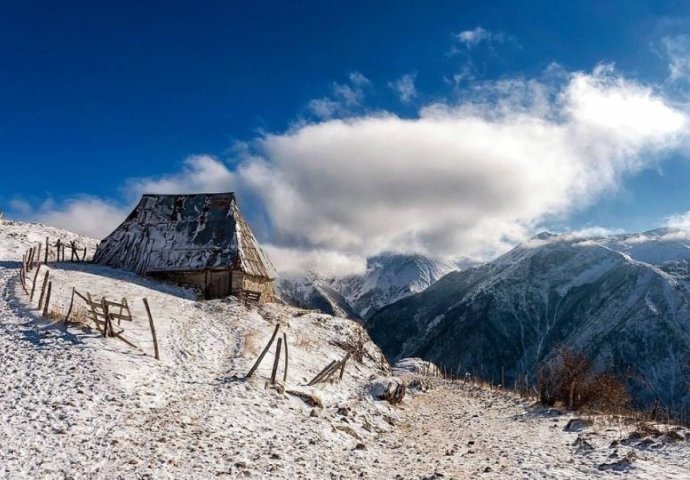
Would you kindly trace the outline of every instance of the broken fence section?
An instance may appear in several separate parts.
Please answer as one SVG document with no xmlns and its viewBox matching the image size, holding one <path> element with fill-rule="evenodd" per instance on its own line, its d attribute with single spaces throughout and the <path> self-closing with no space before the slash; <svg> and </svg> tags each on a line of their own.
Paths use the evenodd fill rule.
<svg viewBox="0 0 690 480">
<path fill-rule="evenodd" d="M 125 297 L 118 301 L 112 300 L 104 296 L 95 299 L 88 291 L 83 293 L 72 287 L 69 297 L 62 296 L 63 301 L 69 298 L 67 313 L 61 321 L 66 324 L 70 323 L 70 317 L 76 313 L 75 300 L 80 298 L 85 304 L 84 310 L 86 319 L 93 323 L 98 331 L 105 337 L 114 337 L 137 349 L 144 350 L 124 336 L 125 330 L 121 321 L 130 322 L 134 321 L 129 302 Z M 51 298 L 55 298 L 53 283 L 50 276 L 50 269 L 46 268 L 41 281 L 39 274 L 44 263 L 40 262 L 41 244 L 30 248 L 23 256 L 19 274 L 19 280 L 25 294 L 29 297 L 29 301 L 33 302 L 36 293 L 40 291 L 37 308 L 45 318 L 54 319 L 56 314 L 50 309 L 51 303 Z M 155 358 L 159 360 L 160 356 L 153 317 L 148 301 L 145 297 L 143 302 L 148 319 L 148 324 L 151 332 Z M 78 248 L 74 242 L 67 244 L 62 243 L 58 240 L 55 244 L 58 252 L 63 252 L 68 248 L 72 250 L 71 261 L 83 261 L 86 257 L 86 247 L 81 255 L 77 254 Z M 47 252 L 51 245 L 47 237 L 44 259 L 48 258 Z M 57 258 L 63 258 L 58 254 Z"/>
</svg>

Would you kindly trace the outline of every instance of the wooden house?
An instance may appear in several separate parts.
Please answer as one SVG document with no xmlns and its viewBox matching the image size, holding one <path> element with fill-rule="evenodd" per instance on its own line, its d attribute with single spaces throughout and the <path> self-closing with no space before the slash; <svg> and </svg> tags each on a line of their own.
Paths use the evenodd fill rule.
<svg viewBox="0 0 690 480">
<path fill-rule="evenodd" d="M 215 194 L 168 195 L 150 194 L 143 195 L 139 203 L 122 224 L 101 242 L 94 257 L 94 263 L 132 271 L 147 276 L 198 288 L 204 298 L 210 299 L 232 295 L 268 301 L 274 298 L 275 269 L 260 247 L 247 222 L 239 211 L 234 193 L 219 193 Z"/>
</svg>

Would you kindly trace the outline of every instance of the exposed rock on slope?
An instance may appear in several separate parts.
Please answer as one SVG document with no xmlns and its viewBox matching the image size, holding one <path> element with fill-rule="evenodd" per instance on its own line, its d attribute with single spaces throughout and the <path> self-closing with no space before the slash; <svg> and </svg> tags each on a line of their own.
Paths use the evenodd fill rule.
<svg viewBox="0 0 690 480">
<path fill-rule="evenodd" d="M 423 292 L 404 299 L 381 310 L 369 322 L 371 336 L 391 359 L 418 356 L 445 365 L 454 371 L 468 372 L 511 384 L 527 375 L 533 383 L 537 367 L 562 344 L 584 351 L 598 366 L 625 376 L 635 399 L 641 404 L 649 404 L 656 398 L 680 408 L 687 408 L 690 398 L 688 391 L 690 348 L 690 244 L 687 233 L 664 230 L 637 235 L 622 235 L 589 239 L 542 235 L 487 264 L 464 271 L 451 273 Z"/>
</svg>

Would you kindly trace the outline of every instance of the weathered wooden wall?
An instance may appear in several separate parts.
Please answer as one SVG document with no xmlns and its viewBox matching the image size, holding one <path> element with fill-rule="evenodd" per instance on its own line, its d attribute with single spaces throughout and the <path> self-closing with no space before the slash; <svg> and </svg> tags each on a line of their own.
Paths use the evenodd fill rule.
<svg viewBox="0 0 690 480">
<path fill-rule="evenodd" d="M 258 292 L 261 293 L 260 302 L 268 302 L 274 300 L 274 281 L 262 277 L 250 275 L 239 271 L 233 271 L 232 280 L 232 294 L 238 296 L 244 291 Z"/>
<path fill-rule="evenodd" d="M 274 285 L 272 280 L 246 274 L 238 270 L 222 269 L 224 270 L 213 270 L 178 272 L 155 272 L 150 274 L 151 277 L 176 283 L 187 286 L 198 288 L 204 299 L 222 298 L 230 295 L 241 296 L 242 291 L 261 292 L 260 302 L 273 301 L 274 291 Z"/>
</svg>

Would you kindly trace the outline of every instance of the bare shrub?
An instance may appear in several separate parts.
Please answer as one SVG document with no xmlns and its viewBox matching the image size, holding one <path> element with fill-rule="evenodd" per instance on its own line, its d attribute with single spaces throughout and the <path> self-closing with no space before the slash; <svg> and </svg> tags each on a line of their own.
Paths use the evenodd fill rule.
<svg viewBox="0 0 690 480">
<path fill-rule="evenodd" d="M 60 307 L 51 307 L 47 313 L 46 318 L 53 321 L 62 321 L 64 318 L 64 313 Z"/>
<path fill-rule="evenodd" d="M 75 308 L 70 314 L 69 323 L 76 324 L 84 326 L 88 324 L 90 319 L 87 315 L 87 311 L 82 308 Z"/>
<path fill-rule="evenodd" d="M 589 409 L 613 413 L 621 413 L 628 410 L 630 402 L 630 397 L 625 386 L 612 375 L 605 373 L 596 373 L 591 362 L 585 355 L 564 347 L 559 349 L 555 357 L 543 365 L 538 374 L 539 402 L 545 405 L 552 406 L 558 403 L 571 410 Z"/>
</svg>

